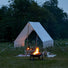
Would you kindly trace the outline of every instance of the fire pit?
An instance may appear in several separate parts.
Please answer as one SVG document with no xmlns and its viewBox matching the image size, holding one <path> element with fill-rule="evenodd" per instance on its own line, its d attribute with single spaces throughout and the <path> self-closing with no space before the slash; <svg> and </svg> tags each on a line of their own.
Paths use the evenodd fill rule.
<svg viewBox="0 0 68 68">
<path fill-rule="evenodd" d="M 36 47 L 35 51 L 34 52 L 30 54 L 30 61 L 31 59 L 34 60 L 35 58 L 36 57 L 39 59 L 43 59 L 43 57 L 42 53 L 39 52 L 39 47 Z"/>
</svg>

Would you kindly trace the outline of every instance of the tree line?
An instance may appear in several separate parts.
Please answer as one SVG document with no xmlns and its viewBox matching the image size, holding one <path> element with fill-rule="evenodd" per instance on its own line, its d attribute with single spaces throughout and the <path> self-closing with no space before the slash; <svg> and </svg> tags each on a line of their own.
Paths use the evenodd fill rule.
<svg viewBox="0 0 68 68">
<path fill-rule="evenodd" d="M 42 25 L 51 36 L 53 39 L 67 39 L 68 37 L 68 29 L 67 31 L 68 27 L 68 17 L 67 13 L 64 12 L 63 9 L 59 8 L 58 5 L 58 0 L 51 0 L 44 2 L 45 3 L 41 6 L 40 6 L 33 0 L 9 0 L 8 2 L 10 3 L 8 7 L 6 6 L 2 6 L 0 9 L 0 39 L 1 43 L 3 41 L 14 41 L 14 40 L 18 35 L 27 23 L 27 22 L 32 21 L 37 21 L 41 23 Z"/>
</svg>

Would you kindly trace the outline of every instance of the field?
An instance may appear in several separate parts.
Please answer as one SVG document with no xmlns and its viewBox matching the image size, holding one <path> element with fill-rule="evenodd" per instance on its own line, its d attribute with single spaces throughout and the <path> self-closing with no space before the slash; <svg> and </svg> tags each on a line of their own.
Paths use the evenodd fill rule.
<svg viewBox="0 0 68 68">
<path fill-rule="evenodd" d="M 44 58 L 43 60 L 36 60 L 38 59 L 34 60 L 30 60 L 30 57 L 15 57 L 19 54 L 24 54 L 25 47 L 23 48 L 24 47 L 18 48 L 14 48 L 12 43 L 0 43 L 0 68 L 68 68 L 68 40 L 61 40 L 57 41 L 56 39 L 55 44 L 55 46 L 54 47 L 46 48 L 46 50 L 53 53 L 57 55 L 57 56 L 53 58 L 49 58 L 45 57 Z"/>
</svg>

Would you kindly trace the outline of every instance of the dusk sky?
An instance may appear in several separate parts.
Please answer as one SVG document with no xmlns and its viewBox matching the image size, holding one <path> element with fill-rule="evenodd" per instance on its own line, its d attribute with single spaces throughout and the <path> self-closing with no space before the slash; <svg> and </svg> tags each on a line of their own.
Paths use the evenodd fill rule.
<svg viewBox="0 0 68 68">
<path fill-rule="evenodd" d="M 68 4 L 68 0 L 57 0 L 59 1 L 59 5 L 58 6 L 64 10 L 64 11 L 68 13 L 68 6 L 67 8 Z M 8 5 L 8 0 L 0 0 L 0 7 L 3 5 Z M 48 0 L 34 0 L 37 1 L 38 4 L 40 5 L 44 3 L 44 2 Z"/>
</svg>

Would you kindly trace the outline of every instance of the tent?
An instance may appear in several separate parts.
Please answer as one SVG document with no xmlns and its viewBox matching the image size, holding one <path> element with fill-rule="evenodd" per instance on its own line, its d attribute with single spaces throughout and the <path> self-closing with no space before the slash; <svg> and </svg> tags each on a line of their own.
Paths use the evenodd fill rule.
<svg viewBox="0 0 68 68">
<path fill-rule="evenodd" d="M 40 23 L 41 22 L 28 22 L 24 28 L 18 36 L 14 42 L 14 47 L 18 47 L 25 46 L 25 42 L 26 38 L 30 35 L 32 31 L 35 31 L 37 35 L 38 35 L 41 40 L 43 44 L 43 48 L 51 46 L 53 46 L 53 42 L 55 42 L 53 40 L 47 32 Z"/>
</svg>

